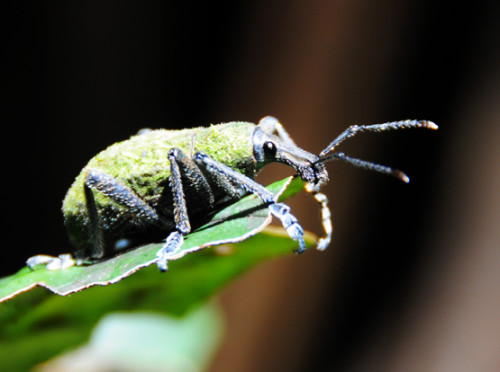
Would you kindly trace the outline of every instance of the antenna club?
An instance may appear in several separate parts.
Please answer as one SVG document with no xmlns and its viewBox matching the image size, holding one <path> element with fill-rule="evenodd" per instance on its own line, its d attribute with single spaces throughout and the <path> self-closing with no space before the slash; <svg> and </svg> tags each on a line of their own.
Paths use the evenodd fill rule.
<svg viewBox="0 0 500 372">
<path fill-rule="evenodd" d="M 430 129 L 433 130 L 438 130 L 438 125 L 431 121 L 423 120 L 424 121 L 420 121 L 420 122 L 424 128 Z"/>
<path fill-rule="evenodd" d="M 410 182 L 410 178 L 404 173 L 403 172 L 398 170 L 394 170 L 393 172 L 393 176 L 399 179 L 405 183 L 409 183 Z"/>
</svg>

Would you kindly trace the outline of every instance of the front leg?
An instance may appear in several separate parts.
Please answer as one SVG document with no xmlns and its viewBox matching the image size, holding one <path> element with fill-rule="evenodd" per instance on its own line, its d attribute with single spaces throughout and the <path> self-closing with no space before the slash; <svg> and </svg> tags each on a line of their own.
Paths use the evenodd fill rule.
<svg viewBox="0 0 500 372">
<path fill-rule="evenodd" d="M 197 164 L 215 177 L 219 177 L 230 180 L 236 186 L 250 193 L 256 194 L 260 198 L 267 204 L 271 213 L 280 220 L 290 237 L 299 242 L 299 247 L 295 253 L 301 253 L 305 251 L 305 244 L 303 236 L 303 230 L 295 216 L 290 213 L 290 208 L 286 205 L 282 203 L 277 203 L 274 199 L 274 195 L 263 186 L 256 182 L 252 179 L 217 161 L 202 153 L 196 153 L 194 159 Z"/>
</svg>

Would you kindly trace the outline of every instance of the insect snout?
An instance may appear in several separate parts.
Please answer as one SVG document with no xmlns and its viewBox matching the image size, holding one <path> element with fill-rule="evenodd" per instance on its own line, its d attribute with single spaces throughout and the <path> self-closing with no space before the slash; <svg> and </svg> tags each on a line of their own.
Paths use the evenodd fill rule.
<svg viewBox="0 0 500 372">
<path fill-rule="evenodd" d="M 310 167 L 312 171 L 313 175 L 313 179 L 307 181 L 309 182 L 309 183 L 313 185 L 316 190 L 320 189 L 328 180 L 328 174 L 325 165 L 320 162 L 319 161 L 319 157 L 317 161 L 311 162 Z"/>
</svg>

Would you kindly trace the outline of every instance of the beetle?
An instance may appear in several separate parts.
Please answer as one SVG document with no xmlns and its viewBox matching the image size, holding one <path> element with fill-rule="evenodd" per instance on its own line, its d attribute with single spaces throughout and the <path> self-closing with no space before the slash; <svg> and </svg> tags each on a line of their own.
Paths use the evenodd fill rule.
<svg viewBox="0 0 500 372">
<path fill-rule="evenodd" d="M 29 258 L 27 263 L 30 268 L 43 263 L 49 270 L 98 261 L 145 239 L 150 242 L 159 236 L 165 242 L 157 254 L 157 265 L 162 272 L 167 269 L 168 256 L 179 250 L 186 235 L 190 233 L 194 216 L 205 215 L 226 203 L 235 201 L 248 194 L 256 194 L 267 206 L 271 214 L 280 220 L 290 237 L 298 242 L 297 254 L 305 250 L 302 227 L 287 205 L 274 200 L 273 194 L 253 179 L 263 167 L 272 162 L 280 162 L 292 167 L 298 176 L 306 183 L 305 188 L 320 205 L 325 236 L 319 239 L 317 249 L 323 250 L 331 243 L 332 223 L 327 197 L 318 191 L 329 180 L 324 162 L 340 160 L 355 166 L 393 176 L 405 182 L 410 182 L 404 173 L 386 166 L 350 157 L 335 150 L 340 143 L 362 132 L 379 132 L 411 128 L 438 129 L 437 125 L 427 120 L 406 120 L 370 125 L 351 125 L 317 155 L 298 147 L 281 123 L 274 117 L 266 116 L 256 124 L 248 122 L 233 122 L 183 130 L 147 129 L 124 141 L 113 144 L 92 158 L 79 174 L 69 189 L 63 201 L 62 211 L 70 240 L 77 249 L 74 253 L 55 257 L 40 255 Z"/>
</svg>

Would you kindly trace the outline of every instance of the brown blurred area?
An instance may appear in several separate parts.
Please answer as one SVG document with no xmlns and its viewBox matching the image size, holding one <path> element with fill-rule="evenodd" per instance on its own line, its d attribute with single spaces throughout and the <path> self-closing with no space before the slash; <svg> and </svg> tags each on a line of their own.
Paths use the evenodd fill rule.
<svg viewBox="0 0 500 372">
<path fill-rule="evenodd" d="M 59 209 L 65 190 L 88 159 L 108 144 L 127 137 L 142 127 L 187 127 L 234 120 L 256 121 L 267 114 L 277 116 L 300 146 L 317 153 L 350 124 L 367 124 L 410 118 L 429 119 L 441 126 L 438 132 L 416 131 L 361 135 L 341 145 L 347 154 L 403 169 L 413 181 L 408 185 L 337 163 L 328 164 L 331 181 L 324 191 L 330 198 L 335 230 L 333 242 L 326 252 L 312 251 L 261 265 L 229 286 L 219 296 L 228 317 L 226 339 L 210 371 L 500 371 L 500 175 L 500 74 L 498 13 L 490 0 L 451 6 L 429 1 L 381 1 L 375 2 L 314 0 L 310 1 L 259 1 L 223 2 L 199 5 L 173 2 L 70 3 L 15 4 L 6 9 L 8 32 L 4 34 L 3 87 L 9 98 L 3 105 L 5 180 L 15 196 L 7 200 L 6 248 L 21 239 L 23 247 L 1 262 L 2 275 L 17 270 L 27 256 L 67 245 Z M 319 234 L 319 208 L 304 194 L 291 201 L 292 208 L 305 227 Z M 265 184 L 290 174 L 288 168 L 277 166 L 263 172 L 257 180 Z"/>
</svg>

